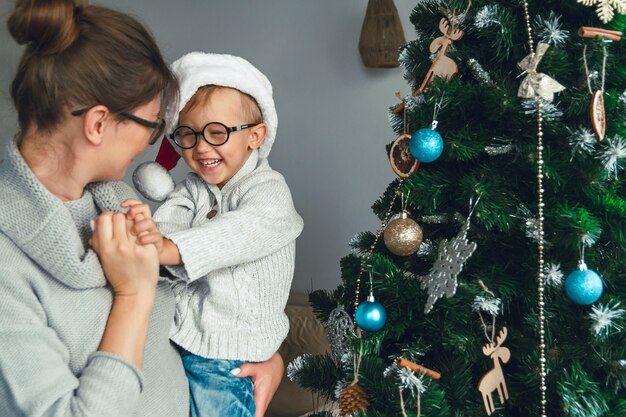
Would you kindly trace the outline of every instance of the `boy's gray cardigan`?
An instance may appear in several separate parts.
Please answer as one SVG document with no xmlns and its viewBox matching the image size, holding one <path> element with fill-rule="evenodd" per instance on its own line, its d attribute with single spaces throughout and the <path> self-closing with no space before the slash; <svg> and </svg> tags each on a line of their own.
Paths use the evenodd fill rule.
<svg viewBox="0 0 626 417">
<path fill-rule="evenodd" d="M 294 207 L 289 189 L 282 175 L 271 169 L 266 159 L 258 157 L 258 151 L 254 150 L 243 166 L 222 189 L 205 182 L 195 173 L 190 173 L 155 213 L 154 218 L 162 234 L 177 245 L 184 265 L 168 268 L 178 278 L 172 286 L 177 300 L 175 324 L 171 334 L 172 340 L 191 353 L 207 358 L 252 361 L 266 361 L 278 348 L 288 333 L 289 323 L 284 311 L 294 273 L 295 239 L 302 232 L 303 222 Z M 208 214 L 214 210 L 215 216 Z"/>
<path fill-rule="evenodd" d="M 64 416 L 124 417 L 135 416 L 187 417 L 189 406 L 187 383 L 179 355 L 169 342 L 168 335 L 174 312 L 174 298 L 167 282 L 160 281 L 146 341 L 143 368 L 139 369 L 119 356 L 98 350 L 113 300 L 112 291 L 105 278 L 96 254 L 91 250 L 86 250 L 69 210 L 38 181 L 21 156 L 14 142 L 9 141 L 4 160 L 0 164 L 0 416 Z M 121 200 L 135 195 L 128 186 L 120 182 L 92 184 L 89 188 L 99 211 L 119 211 Z"/>
</svg>

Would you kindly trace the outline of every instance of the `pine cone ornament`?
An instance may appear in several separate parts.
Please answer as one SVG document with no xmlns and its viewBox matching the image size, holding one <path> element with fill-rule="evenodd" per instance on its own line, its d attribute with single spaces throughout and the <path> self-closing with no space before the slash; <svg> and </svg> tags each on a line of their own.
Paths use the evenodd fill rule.
<svg viewBox="0 0 626 417">
<path fill-rule="evenodd" d="M 366 411 L 369 404 L 366 393 L 359 385 L 355 383 L 346 387 L 341 391 L 339 399 L 340 416 L 343 417 L 350 416 L 358 410 L 364 410 Z"/>
</svg>

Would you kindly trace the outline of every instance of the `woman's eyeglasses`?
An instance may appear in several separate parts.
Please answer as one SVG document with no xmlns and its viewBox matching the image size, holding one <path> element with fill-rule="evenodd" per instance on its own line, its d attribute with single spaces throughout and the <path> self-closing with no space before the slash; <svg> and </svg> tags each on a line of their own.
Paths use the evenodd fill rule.
<svg viewBox="0 0 626 417">
<path fill-rule="evenodd" d="M 166 124 L 164 119 L 160 118 L 156 121 L 151 121 L 147 120 L 128 112 L 119 112 L 120 116 L 124 117 L 130 120 L 143 126 L 148 128 L 153 129 L 153 133 L 149 140 L 149 144 L 152 145 L 162 136 L 165 130 L 165 126 Z M 81 116 L 92 107 L 88 107 L 73 111 L 70 114 L 73 116 Z"/>
</svg>

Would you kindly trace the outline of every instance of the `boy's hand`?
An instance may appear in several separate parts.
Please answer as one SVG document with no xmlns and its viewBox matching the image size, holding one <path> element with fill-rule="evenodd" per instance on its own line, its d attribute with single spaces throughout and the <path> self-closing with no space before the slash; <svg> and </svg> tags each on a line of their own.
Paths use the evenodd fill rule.
<svg viewBox="0 0 626 417">
<path fill-rule="evenodd" d="M 163 253 L 163 238 L 152 219 L 150 207 L 146 204 L 134 199 L 127 199 L 121 203 L 121 208 L 128 208 L 128 212 L 126 214 L 126 218 L 134 223 L 130 230 L 137 238 L 138 243 L 145 245 L 152 244 L 156 247 L 159 254 Z"/>
</svg>

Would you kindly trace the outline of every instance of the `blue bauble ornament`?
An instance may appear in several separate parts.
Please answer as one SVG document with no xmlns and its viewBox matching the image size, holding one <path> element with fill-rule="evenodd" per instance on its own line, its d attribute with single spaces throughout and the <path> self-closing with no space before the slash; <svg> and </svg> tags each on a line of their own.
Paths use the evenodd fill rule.
<svg viewBox="0 0 626 417">
<path fill-rule="evenodd" d="M 595 302 L 599 299 L 603 292 L 603 283 L 599 274 L 592 270 L 587 269 L 585 262 L 581 261 L 577 270 L 568 275 L 564 283 L 565 292 L 569 299 L 578 304 L 585 305 L 593 304 Z"/>
<path fill-rule="evenodd" d="M 409 143 L 409 150 L 413 157 L 417 160 L 425 163 L 434 161 L 440 156 L 443 150 L 443 140 L 440 134 L 436 130 L 429 128 L 424 128 L 415 132 L 412 136 Z"/>
<path fill-rule="evenodd" d="M 381 330 L 386 321 L 386 311 L 382 305 L 374 300 L 374 297 L 370 295 L 367 299 L 367 301 L 360 303 L 356 310 L 355 317 L 356 323 L 358 327 L 365 331 L 375 332 Z"/>
</svg>

